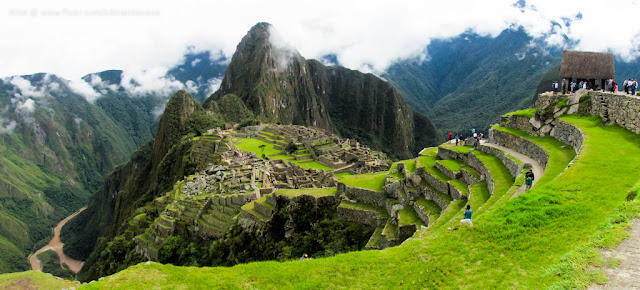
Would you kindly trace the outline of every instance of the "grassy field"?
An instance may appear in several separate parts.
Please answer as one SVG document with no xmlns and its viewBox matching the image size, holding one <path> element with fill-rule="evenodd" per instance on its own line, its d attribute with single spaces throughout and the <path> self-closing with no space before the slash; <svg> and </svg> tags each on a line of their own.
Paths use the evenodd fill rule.
<svg viewBox="0 0 640 290">
<path fill-rule="evenodd" d="M 290 161 L 295 164 L 305 169 L 325 170 L 325 171 L 333 169 L 320 163 L 315 161 L 301 160 L 294 160 L 295 157 L 282 154 L 282 150 L 275 149 L 273 144 L 265 142 L 261 140 L 252 138 L 241 138 L 239 139 L 234 139 L 236 147 L 242 151 L 253 152 L 258 156 L 262 156 L 263 153 L 271 159 L 274 160 L 283 160 Z M 259 147 L 264 145 L 264 148 Z M 269 156 L 274 154 L 275 156 Z"/>
<path fill-rule="evenodd" d="M 25 272 L 12 273 L 0 275 L 0 289 L 63 289 L 80 286 L 80 283 L 76 281 L 70 281 L 54 277 L 50 274 L 44 273 L 40 271 L 27 271 Z"/>
<path fill-rule="evenodd" d="M 535 114 L 536 109 L 534 108 L 527 108 L 529 109 L 525 109 L 508 113 L 503 115 L 504 116 L 516 115 L 523 116 L 530 118 L 533 118 Z"/>
<path fill-rule="evenodd" d="M 320 188 L 316 189 L 281 189 L 275 192 L 276 195 L 281 195 L 289 197 L 293 197 L 301 195 L 310 195 L 316 197 L 331 196 L 335 196 L 336 194 L 336 190 L 337 189 L 333 188 L 326 189 Z"/>
<path fill-rule="evenodd" d="M 273 144 L 265 142 L 261 140 L 252 138 L 241 138 L 239 139 L 234 139 L 234 141 L 238 141 L 234 145 L 239 149 L 243 151 L 252 152 L 256 153 L 257 156 L 261 156 L 263 154 L 267 155 L 267 156 L 281 153 L 283 151 L 274 148 Z M 264 148 L 259 147 L 264 145 Z"/>
<path fill-rule="evenodd" d="M 387 174 L 386 170 L 385 172 L 372 173 L 364 174 L 357 175 L 345 176 L 341 179 L 341 182 L 349 186 L 365 188 L 374 190 L 383 191 L 384 184 Z"/>
<path fill-rule="evenodd" d="M 640 137 L 619 127 L 603 127 L 598 120 L 571 117 L 563 120 L 579 125 L 586 137 L 582 151 L 574 163 L 555 178 L 539 184 L 529 192 L 505 203 L 502 207 L 487 212 L 474 219 L 474 228 L 462 227 L 455 231 L 447 231 L 444 227 L 437 229 L 427 229 L 421 237 L 407 241 L 401 246 L 378 251 L 355 252 L 311 261 L 271 262 L 252 263 L 228 268 L 194 268 L 155 264 L 141 264 L 95 283 L 87 285 L 88 288 L 107 287 L 134 287 L 145 288 L 160 285 L 211 287 L 251 287 L 266 288 L 281 287 L 309 288 L 346 286 L 358 288 L 382 287 L 425 288 L 541 288 L 547 286 L 560 286 L 576 287 L 590 281 L 592 275 L 579 280 L 567 279 L 563 264 L 572 260 L 564 255 L 590 244 L 604 225 L 611 224 L 609 218 L 617 214 L 625 202 L 625 198 L 638 182 L 637 172 L 640 168 Z M 455 209 L 465 205 L 456 201 L 450 205 L 453 220 L 457 213 Z M 616 181 L 612 182 L 611 176 L 616 176 Z M 510 190 L 508 184 L 505 193 Z"/>
</svg>

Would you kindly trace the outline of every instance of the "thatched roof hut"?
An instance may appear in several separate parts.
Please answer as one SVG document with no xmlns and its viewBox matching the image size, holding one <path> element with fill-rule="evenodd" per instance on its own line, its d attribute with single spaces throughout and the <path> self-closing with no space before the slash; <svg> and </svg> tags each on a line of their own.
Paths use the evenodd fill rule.
<svg viewBox="0 0 640 290">
<path fill-rule="evenodd" d="M 560 73 L 560 77 L 569 79 L 573 78 L 580 79 L 614 79 L 615 77 L 614 55 L 610 53 L 588 52 L 582 51 L 564 50 L 563 52 Z"/>
</svg>

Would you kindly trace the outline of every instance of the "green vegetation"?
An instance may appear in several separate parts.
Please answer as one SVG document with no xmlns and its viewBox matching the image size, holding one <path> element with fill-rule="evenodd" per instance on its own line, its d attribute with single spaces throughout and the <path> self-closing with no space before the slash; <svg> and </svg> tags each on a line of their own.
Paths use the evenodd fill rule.
<svg viewBox="0 0 640 290">
<path fill-rule="evenodd" d="M 453 159 L 449 159 L 445 160 L 439 160 L 435 162 L 439 163 L 446 168 L 453 172 L 458 172 L 462 169 L 463 165 L 463 164 L 461 161 Z"/>
<path fill-rule="evenodd" d="M 294 160 L 294 156 L 283 155 L 283 150 L 275 149 L 273 144 L 258 139 L 252 138 L 241 138 L 233 140 L 239 142 L 234 145 L 240 150 L 250 152 L 254 152 L 258 156 L 266 155 L 269 159 L 276 160 L 280 160 L 280 159 L 289 161 L 305 169 L 325 170 L 326 171 L 331 170 L 331 168 L 311 159 L 307 160 Z"/>
<path fill-rule="evenodd" d="M 348 186 L 357 187 L 381 191 L 383 190 L 384 185 L 387 174 L 387 172 L 380 172 L 376 173 L 361 174 L 359 175 L 344 176 L 341 180 L 341 182 Z"/>
<path fill-rule="evenodd" d="M 76 281 L 71 281 L 58 278 L 55 277 L 50 274 L 44 273 L 41 271 L 26 271 L 24 272 L 12 273 L 0 275 L 0 288 L 5 289 L 65 289 L 75 287 L 79 287 L 80 283 Z"/>
<path fill-rule="evenodd" d="M 336 189 L 334 188 L 326 189 L 321 188 L 317 189 L 281 189 L 275 192 L 276 195 L 281 195 L 289 197 L 293 197 L 301 195 L 308 195 L 316 197 L 331 196 L 335 196 L 336 194 Z"/>
<path fill-rule="evenodd" d="M 405 207 L 405 208 L 399 211 L 398 214 L 398 222 L 399 226 L 410 225 L 415 225 L 419 228 L 421 227 L 420 226 L 424 225 L 424 223 L 419 217 L 412 207 Z"/>
<path fill-rule="evenodd" d="M 438 129 L 443 133 L 454 132 L 469 134 L 472 127 L 484 133 L 492 124 L 498 123 L 502 114 L 531 106 L 537 86 L 543 91 L 550 91 L 552 81 L 560 81 L 559 73 L 560 55 L 546 53 L 538 47 L 528 51 L 526 57 L 521 53 L 527 50 L 531 39 L 524 30 L 505 30 L 500 35 L 488 37 L 473 36 L 465 34 L 458 37 L 432 41 L 426 49 L 433 61 L 422 63 L 407 60 L 394 63 L 382 76 L 394 85 L 412 107 L 431 118 Z M 546 75 L 549 69 L 557 65 L 554 75 Z M 628 68 L 628 72 L 637 72 L 637 69 Z M 627 78 L 623 75 L 615 79 Z M 535 53 L 537 57 L 528 57 Z"/>
<path fill-rule="evenodd" d="M 271 155 L 278 154 L 282 153 L 282 150 L 275 149 L 272 144 L 258 139 L 252 138 L 243 138 L 239 139 L 233 139 L 240 142 L 234 145 L 239 149 L 243 151 L 252 152 L 256 153 L 257 156 L 262 156 L 263 153 L 268 156 Z M 265 146 L 264 147 L 259 146 Z"/>
<path fill-rule="evenodd" d="M 435 202 L 431 200 L 427 200 L 423 197 L 421 196 L 416 200 L 416 204 L 423 207 L 425 212 L 434 221 L 439 217 L 442 210 L 441 209 Z"/>
<path fill-rule="evenodd" d="M 529 108 L 525 109 L 512 112 L 507 113 L 502 116 L 506 116 L 515 115 L 522 116 L 530 118 L 533 118 L 535 115 L 536 110 L 533 108 Z"/>
</svg>

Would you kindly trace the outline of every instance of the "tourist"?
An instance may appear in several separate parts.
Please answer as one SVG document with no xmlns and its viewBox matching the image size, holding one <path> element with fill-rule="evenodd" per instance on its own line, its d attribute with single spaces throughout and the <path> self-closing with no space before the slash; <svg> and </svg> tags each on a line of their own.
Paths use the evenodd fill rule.
<svg viewBox="0 0 640 290">
<path fill-rule="evenodd" d="M 453 134 L 450 132 L 446 135 L 448 135 L 448 139 L 450 143 L 453 137 Z"/>
<path fill-rule="evenodd" d="M 580 81 L 578 85 L 578 89 L 582 89 L 584 85 L 584 81 Z"/>
<path fill-rule="evenodd" d="M 614 92 L 613 90 L 614 93 L 618 93 L 618 86 L 616 82 L 613 82 L 613 88 Z"/>
<path fill-rule="evenodd" d="M 575 91 L 575 89 L 576 83 L 572 81 L 570 85 L 570 90 L 571 88 L 570 93 L 576 92 Z"/>
<path fill-rule="evenodd" d="M 627 79 L 626 78 L 623 84 L 623 87 L 626 94 L 630 93 L 629 92 L 629 80 Z"/>
<path fill-rule="evenodd" d="M 568 82 L 566 78 L 565 77 L 562 81 L 562 94 L 566 94 L 568 89 Z"/>
<path fill-rule="evenodd" d="M 472 218 L 472 210 L 470 209 L 470 205 L 467 205 L 466 210 L 464 214 L 464 218 L 459 222 L 469 225 L 471 227 L 473 227 Z"/>
<path fill-rule="evenodd" d="M 455 138 L 455 143 L 457 147 L 459 143 L 459 137 L 456 133 Z"/>
<path fill-rule="evenodd" d="M 530 189 L 532 186 L 533 181 L 535 177 L 534 176 L 534 172 L 533 174 L 532 169 L 528 169 L 530 170 L 525 174 L 525 178 L 526 190 Z"/>
<path fill-rule="evenodd" d="M 633 79 L 630 83 L 630 87 L 631 95 L 635 96 L 636 94 L 636 90 L 638 86 L 637 80 Z"/>
<path fill-rule="evenodd" d="M 300 260 L 304 261 L 309 260 L 310 260 L 310 259 L 306 253 L 305 253 L 301 256 Z"/>
<path fill-rule="evenodd" d="M 553 94 L 557 94 L 558 88 L 558 82 L 556 81 L 552 83 L 552 86 Z"/>
</svg>

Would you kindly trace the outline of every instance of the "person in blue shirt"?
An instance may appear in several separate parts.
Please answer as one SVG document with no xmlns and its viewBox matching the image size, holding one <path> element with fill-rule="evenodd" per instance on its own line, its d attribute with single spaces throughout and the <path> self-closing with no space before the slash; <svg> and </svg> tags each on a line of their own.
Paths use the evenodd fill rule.
<svg viewBox="0 0 640 290">
<path fill-rule="evenodd" d="M 472 218 L 472 210 L 470 209 L 470 205 L 467 205 L 466 210 L 464 214 L 464 219 L 461 220 L 460 223 L 464 223 L 470 226 L 471 227 L 473 227 Z"/>
</svg>

